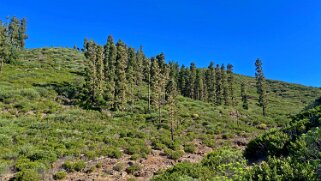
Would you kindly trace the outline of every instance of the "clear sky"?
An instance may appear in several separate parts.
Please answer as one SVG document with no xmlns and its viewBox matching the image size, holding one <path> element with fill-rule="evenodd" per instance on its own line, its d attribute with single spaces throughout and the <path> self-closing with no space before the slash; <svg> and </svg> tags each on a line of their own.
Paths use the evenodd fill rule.
<svg viewBox="0 0 321 181">
<path fill-rule="evenodd" d="M 0 0 L 0 18 L 4 20 L 6 16 L 27 17 L 27 29 L 29 36 L 26 46 L 30 48 L 58 46 L 66 47 L 81 46 L 85 37 L 91 38 L 102 44 L 106 42 L 107 36 L 111 33 L 116 40 L 121 39 L 131 46 L 136 48 L 143 44 L 145 52 L 149 57 L 164 51 L 167 60 L 175 60 L 182 64 L 188 65 L 193 60 L 198 67 L 206 67 L 212 59 L 215 63 L 232 63 L 235 67 L 235 73 L 254 76 L 254 62 L 257 57 L 262 59 L 265 73 L 267 78 L 321 87 L 321 0 L 315 0 L 197 0 L 115 0 L 111 1 L 105 0 L 53 0 L 49 1 L 39 0 Z"/>
</svg>

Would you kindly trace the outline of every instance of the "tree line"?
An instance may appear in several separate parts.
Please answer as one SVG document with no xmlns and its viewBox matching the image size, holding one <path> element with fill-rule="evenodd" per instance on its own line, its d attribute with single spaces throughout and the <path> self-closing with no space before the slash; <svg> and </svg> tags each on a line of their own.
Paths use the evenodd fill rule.
<svg viewBox="0 0 321 181">
<path fill-rule="evenodd" d="M 23 49 L 25 45 L 25 41 L 28 37 L 26 33 L 26 19 L 24 18 L 20 20 L 16 17 L 15 16 L 10 19 L 8 17 L 5 23 L 0 20 L 0 71 L 2 70 L 4 63 L 11 63 L 15 61 L 18 57 L 18 54 L 19 50 Z"/>
<path fill-rule="evenodd" d="M 110 34 L 105 45 L 99 45 L 92 40 L 85 39 L 84 44 L 84 54 L 88 61 L 86 68 L 85 101 L 85 105 L 92 108 L 104 108 L 116 111 L 132 111 L 134 105 L 137 98 L 134 93 L 137 87 L 141 85 L 148 85 L 148 112 L 154 111 L 158 113 L 159 120 L 161 123 L 161 112 L 164 106 L 169 107 L 169 111 L 174 117 L 175 100 L 178 94 L 196 100 L 205 101 L 214 105 L 236 106 L 237 102 L 235 98 L 235 85 L 233 68 L 233 64 L 223 65 L 215 64 L 212 61 L 207 68 L 197 68 L 195 63 L 191 63 L 189 67 L 181 66 L 176 62 L 172 61 L 166 62 L 164 52 L 153 57 L 149 58 L 144 54 L 142 46 L 137 50 L 128 46 L 120 39 L 116 44 Z M 265 117 L 267 114 L 267 99 L 265 78 L 263 72 L 261 59 L 257 59 L 255 63 L 256 69 L 256 86 L 259 97 L 258 101 L 258 105 L 262 107 L 262 112 Z M 246 84 L 242 83 L 240 88 L 242 105 L 244 109 L 249 109 L 248 96 L 246 92 Z"/>
</svg>

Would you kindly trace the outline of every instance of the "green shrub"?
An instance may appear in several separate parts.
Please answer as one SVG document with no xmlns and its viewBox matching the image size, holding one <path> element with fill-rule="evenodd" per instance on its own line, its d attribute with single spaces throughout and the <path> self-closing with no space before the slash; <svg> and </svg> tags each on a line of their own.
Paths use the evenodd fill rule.
<svg viewBox="0 0 321 181">
<path fill-rule="evenodd" d="M 138 164 L 133 164 L 133 165 L 126 168 L 126 172 L 129 174 L 134 174 L 140 171 L 141 170 L 141 166 Z"/>
<path fill-rule="evenodd" d="M 21 157 L 20 159 L 19 157 L 15 165 L 15 166 L 18 171 L 27 170 L 33 169 L 34 170 L 45 170 L 47 166 L 42 163 L 37 161 L 32 161 L 27 158 L 25 158 Z"/>
<path fill-rule="evenodd" d="M 179 151 L 175 151 L 170 149 L 165 149 L 165 153 L 169 159 L 177 160 L 183 156 L 184 155 L 184 151 L 180 150 Z"/>
<path fill-rule="evenodd" d="M 68 174 L 64 171 L 59 171 L 55 173 L 53 177 L 55 180 L 60 180 L 64 179 L 67 175 Z"/>
<path fill-rule="evenodd" d="M 80 161 L 74 163 L 74 170 L 79 172 L 79 171 L 83 170 L 86 166 L 86 165 L 84 161 L 80 160 Z"/>
<path fill-rule="evenodd" d="M 122 157 L 122 152 L 118 149 L 114 147 L 104 147 L 106 148 L 102 148 L 100 151 L 100 155 L 107 156 L 111 158 L 116 158 L 118 159 Z"/>
<path fill-rule="evenodd" d="M 123 163 L 118 163 L 113 166 L 113 170 L 118 171 L 119 172 L 124 170 L 125 166 Z"/>
<path fill-rule="evenodd" d="M 17 173 L 15 176 L 15 180 L 18 181 L 38 181 L 42 180 L 41 175 L 39 173 L 32 169 L 24 169 L 26 170 L 22 170 L 18 172 Z"/>
<path fill-rule="evenodd" d="M 258 125 L 257 126 L 258 129 L 266 130 L 267 129 L 267 125 L 263 123 L 262 123 Z"/>
<path fill-rule="evenodd" d="M 12 140 L 13 139 L 9 136 L 2 134 L 0 134 L 0 146 L 7 146 L 11 144 Z"/>
<path fill-rule="evenodd" d="M 234 167 L 240 164 L 245 167 L 246 162 L 244 158 L 243 159 L 242 154 L 241 152 L 237 150 L 233 150 L 228 148 L 220 148 L 206 155 L 204 159 L 203 159 L 201 163 L 204 167 L 205 166 L 214 171 L 218 171 L 220 170 L 224 173 L 227 168 L 228 167 Z"/>
<path fill-rule="evenodd" d="M 101 168 L 102 167 L 102 163 L 100 162 L 96 164 L 96 168 Z"/>
<path fill-rule="evenodd" d="M 86 151 L 85 154 L 86 157 L 90 160 L 94 159 L 96 156 L 96 152 L 94 151 Z"/>
<path fill-rule="evenodd" d="M 28 158 L 33 161 L 41 160 L 43 161 L 47 161 L 51 163 L 57 160 L 57 157 L 55 153 L 51 151 L 40 150 L 37 150 L 33 151 L 27 155 Z"/>
<path fill-rule="evenodd" d="M 180 181 L 205 180 L 212 180 L 213 176 L 213 172 L 212 172 L 205 167 L 203 167 L 199 164 L 190 163 L 186 162 L 182 162 L 184 163 L 179 163 L 174 166 L 170 168 L 160 175 L 153 178 L 152 180 L 155 181 L 164 181 L 171 180 Z"/>
<path fill-rule="evenodd" d="M 280 180 L 295 181 L 299 180 L 314 181 L 319 180 L 315 171 L 314 170 L 313 166 L 308 163 L 302 163 L 294 162 L 291 158 L 283 159 L 278 159 L 274 157 L 275 158 L 269 158 L 267 162 L 264 161 L 260 164 L 255 165 L 250 171 L 250 172 L 246 174 L 245 178 L 249 180 Z"/>
<path fill-rule="evenodd" d="M 63 164 L 63 168 L 67 171 L 69 172 L 78 171 L 78 172 L 82 170 L 86 167 L 86 165 L 84 161 L 80 160 L 80 161 L 73 162 L 69 161 L 67 161 Z"/>
<path fill-rule="evenodd" d="M 138 154 L 134 154 L 129 158 L 132 160 L 136 160 L 140 158 L 140 155 Z"/>
<path fill-rule="evenodd" d="M 184 151 L 188 153 L 195 153 L 196 149 L 196 146 L 193 144 L 186 144 L 184 147 Z"/>
</svg>

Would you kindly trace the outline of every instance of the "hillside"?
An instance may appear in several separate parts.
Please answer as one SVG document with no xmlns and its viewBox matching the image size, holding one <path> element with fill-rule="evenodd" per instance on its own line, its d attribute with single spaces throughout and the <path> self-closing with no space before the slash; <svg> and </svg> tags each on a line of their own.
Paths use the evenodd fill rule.
<svg viewBox="0 0 321 181">
<path fill-rule="evenodd" d="M 86 179 L 119 179 L 124 180 L 132 178 L 139 180 L 149 179 L 160 171 L 185 160 L 192 162 L 200 162 L 206 154 L 223 147 L 238 150 L 244 150 L 248 141 L 272 128 L 278 129 L 290 125 L 293 116 L 299 113 L 321 95 L 321 89 L 277 81 L 268 80 L 269 109 L 267 117 L 261 116 L 261 109 L 257 104 L 257 97 L 254 78 L 239 75 L 235 75 L 235 91 L 236 99 L 239 103 L 235 106 L 215 106 L 209 103 L 179 96 L 177 105 L 178 111 L 175 123 L 175 142 L 171 141 L 170 127 L 166 109 L 161 110 L 163 115 L 162 122 L 158 122 L 157 113 L 147 113 L 147 85 L 138 86 L 134 91 L 135 101 L 132 111 L 122 112 L 100 111 L 85 109 L 79 100 L 84 82 L 85 57 L 82 52 L 73 49 L 61 48 L 44 48 L 40 49 L 23 50 L 14 64 L 6 64 L 0 74 L 0 173 L 3 180 L 8 180 L 13 177 L 20 178 L 33 178 L 37 179 L 62 178 L 69 180 L 73 178 Z M 243 81 L 248 87 L 247 91 L 249 95 L 249 110 L 242 109 L 240 94 L 240 85 Z"/>
<path fill-rule="evenodd" d="M 273 129 L 249 142 L 244 152 L 244 157 L 239 150 L 227 148 L 218 149 L 208 154 L 200 163 L 190 163 L 186 162 L 178 164 L 162 173 L 162 174 L 153 178 L 153 180 L 192 180 L 196 179 L 205 180 L 260 180 L 283 180 L 294 181 L 298 180 L 311 181 L 321 179 L 320 168 L 320 155 L 321 151 L 320 146 L 320 128 L 321 124 L 320 115 L 320 97 L 312 106 L 293 117 L 291 123 L 283 129 Z"/>
</svg>

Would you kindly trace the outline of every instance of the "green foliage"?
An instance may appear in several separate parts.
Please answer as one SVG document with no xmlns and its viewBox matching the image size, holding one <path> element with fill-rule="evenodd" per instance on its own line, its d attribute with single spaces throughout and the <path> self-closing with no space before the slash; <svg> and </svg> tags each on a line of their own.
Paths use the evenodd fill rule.
<svg viewBox="0 0 321 181">
<path fill-rule="evenodd" d="M 26 169 L 18 172 L 17 173 L 14 180 L 19 181 L 37 181 L 41 180 L 41 176 L 37 171 L 30 169 Z"/>
<path fill-rule="evenodd" d="M 134 164 L 126 168 L 126 172 L 129 174 L 134 174 L 140 171 L 141 170 L 141 166 L 138 164 Z"/>
<path fill-rule="evenodd" d="M 293 162 L 291 158 L 282 159 L 278 159 L 274 157 L 273 158 L 269 158 L 267 162 L 263 162 L 260 164 L 256 165 L 246 174 L 245 178 L 248 180 L 253 180 L 264 181 L 262 180 L 273 181 L 282 180 L 293 181 L 300 180 L 305 181 L 309 181 L 318 180 L 314 169 L 310 164 L 306 163 L 299 163 L 294 161 Z"/>
<path fill-rule="evenodd" d="M 185 151 L 181 150 L 176 151 L 171 149 L 165 149 L 165 151 L 164 151 L 168 158 L 170 159 L 177 160 L 181 157 L 183 156 L 184 152 Z"/>
<path fill-rule="evenodd" d="M 64 171 L 59 171 L 55 173 L 53 177 L 55 180 L 60 180 L 64 179 L 67 175 L 68 174 Z"/>
<path fill-rule="evenodd" d="M 195 153 L 196 149 L 196 146 L 193 144 L 188 144 L 184 145 L 184 151 L 187 153 Z"/>
<path fill-rule="evenodd" d="M 118 163 L 113 166 L 113 170 L 120 172 L 120 171 L 124 170 L 125 166 L 123 163 Z"/>
<path fill-rule="evenodd" d="M 71 172 L 76 171 L 78 172 L 84 169 L 86 166 L 85 162 L 81 160 L 75 162 L 67 161 L 63 164 L 63 167 L 66 171 Z"/>
</svg>

